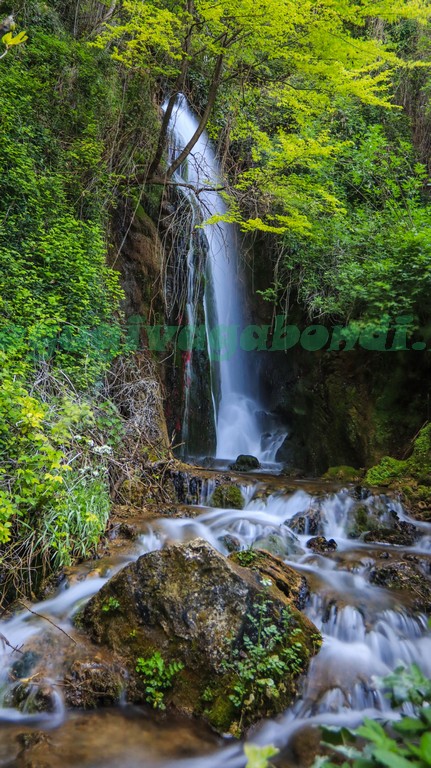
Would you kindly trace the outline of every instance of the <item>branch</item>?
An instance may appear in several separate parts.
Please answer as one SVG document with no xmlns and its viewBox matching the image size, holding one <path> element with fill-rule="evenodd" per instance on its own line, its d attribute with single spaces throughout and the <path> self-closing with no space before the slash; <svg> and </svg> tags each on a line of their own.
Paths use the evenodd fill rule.
<svg viewBox="0 0 431 768">
<path fill-rule="evenodd" d="M 162 158 L 165 146 L 170 122 L 177 97 L 183 90 L 186 77 L 189 65 L 189 54 L 193 27 L 193 23 L 187 31 L 184 43 L 184 52 L 180 72 L 169 100 L 168 105 L 164 113 L 155 154 L 149 169 L 149 173 L 150 177 L 156 174 Z M 187 0 L 187 11 L 192 17 L 194 9 L 194 0 Z"/>
<path fill-rule="evenodd" d="M 33 610 L 21 599 L 20 601 L 23 606 L 33 615 L 46 621 L 61 632 L 70 640 L 76 645 L 78 644 L 75 639 L 59 626 L 54 622 L 46 616 L 38 613 Z"/>
<path fill-rule="evenodd" d="M 227 188 L 221 185 L 217 186 L 204 186 L 198 187 L 192 183 L 180 182 L 173 181 L 166 177 L 155 177 L 150 179 L 148 183 L 156 185 L 179 187 L 183 187 L 192 190 L 197 196 L 203 192 L 219 192 L 223 191 Z"/>
<path fill-rule="evenodd" d="M 208 97 L 208 101 L 197 128 L 194 134 L 184 148 L 173 162 L 166 172 L 166 178 L 169 179 L 182 164 L 188 156 L 196 144 L 205 129 L 215 101 L 220 83 L 224 57 L 223 51 L 217 58 Z"/>
</svg>

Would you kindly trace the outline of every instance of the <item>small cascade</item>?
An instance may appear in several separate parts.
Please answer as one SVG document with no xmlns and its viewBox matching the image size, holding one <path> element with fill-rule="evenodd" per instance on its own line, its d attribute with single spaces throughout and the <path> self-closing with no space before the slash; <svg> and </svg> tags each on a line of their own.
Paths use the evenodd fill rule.
<svg viewBox="0 0 431 768">
<path fill-rule="evenodd" d="M 206 225 L 205 221 L 213 217 L 221 216 L 227 212 L 226 204 L 217 189 L 222 183 L 222 174 L 214 149 L 206 133 L 204 131 L 181 169 L 175 174 L 175 180 L 184 184 L 192 184 L 196 190 L 181 187 L 190 203 L 193 214 L 191 242 L 187 260 L 189 266 L 187 312 L 187 322 L 192 325 L 196 322 L 194 249 L 195 225 L 203 222 L 203 229 L 207 242 L 206 286 L 204 293 L 204 306 L 207 346 L 211 369 L 211 389 L 216 431 L 216 448 L 215 457 L 226 461 L 233 460 L 240 454 L 254 455 L 262 464 L 273 464 L 287 433 L 278 423 L 276 418 L 262 406 L 259 396 L 259 384 L 256 374 L 257 369 L 252 353 L 242 350 L 240 346 L 241 331 L 246 327 L 245 299 L 239 263 L 238 231 L 236 226 L 220 221 L 216 224 Z M 192 138 L 200 122 L 188 105 L 184 96 L 179 96 L 171 121 L 171 155 L 175 155 Z M 190 409 L 190 388 L 187 384 L 192 378 L 193 355 L 189 355 L 185 371 L 186 387 L 183 440 L 187 440 Z M 193 332 L 189 335 L 193 341 Z"/>
<path fill-rule="evenodd" d="M 208 507 L 216 485 L 210 478 L 200 487 L 199 506 L 192 502 L 195 516 L 179 518 L 164 517 L 148 525 L 130 559 L 160 548 L 166 543 L 183 542 L 200 536 L 222 552 L 258 547 L 268 549 L 307 577 L 311 593 L 305 611 L 322 634 L 324 642 L 303 680 L 300 694 L 293 706 L 275 721 L 269 720 L 254 732 L 253 740 L 261 744 L 273 744 L 288 751 L 290 741 L 298 730 L 312 724 L 357 726 L 365 715 L 373 719 L 398 717 L 390 708 L 390 701 L 375 681 L 402 665 L 416 664 L 431 677 L 431 634 L 425 613 L 411 606 L 408 599 L 371 579 L 372 569 L 391 562 L 424 563 L 429 570 L 429 554 L 426 544 L 431 534 L 431 524 L 420 524 L 415 529 L 415 542 L 410 546 L 368 543 L 356 527 L 365 507 L 370 519 L 387 531 L 389 526 L 414 524 L 399 504 L 384 496 L 370 496 L 359 499 L 353 490 L 344 489 L 334 493 L 286 492 L 262 479 L 240 486 L 245 502 L 244 510 Z M 60 590 L 55 597 L 32 607 L 33 613 L 25 611 L 1 623 L 0 632 L 9 644 L 0 648 L 0 722 L 45 728 L 58 725 L 66 717 L 60 690 L 55 688 L 55 659 L 47 663 L 47 681 L 55 692 L 51 714 L 33 714 L 25 707 L 18 710 L 10 706 L 11 673 L 18 657 L 11 647 L 22 647 L 47 629 L 46 619 L 39 618 L 35 613 L 51 620 L 67 633 L 74 633 L 71 619 L 80 608 L 124 562 L 114 564 L 105 577 L 90 577 Z M 184 766 L 191 768 L 244 768 L 245 763 L 241 745 L 209 749 L 202 746 L 202 755 L 184 760 L 155 758 L 154 765 L 165 768 Z M 328 552 L 315 552 L 310 545 L 310 539 L 316 537 L 333 538 L 338 548 Z M 122 761 L 104 761 L 107 768 L 121 764 L 124 768 L 136 768 L 141 756 L 125 757 L 124 745 Z M 75 768 L 77 762 L 64 763 Z M 118 711 L 117 718 L 126 717 Z M 122 727 L 129 727 L 125 719 Z"/>
</svg>

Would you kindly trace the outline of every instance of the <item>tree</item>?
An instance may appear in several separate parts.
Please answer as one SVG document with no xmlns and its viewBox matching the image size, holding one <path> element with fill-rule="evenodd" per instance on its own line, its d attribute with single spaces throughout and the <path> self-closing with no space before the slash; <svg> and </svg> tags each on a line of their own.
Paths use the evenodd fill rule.
<svg viewBox="0 0 431 768">
<path fill-rule="evenodd" d="M 426 21 L 431 12 L 425 0 L 409 0 L 366 2 L 323 0 L 312 4 L 305 0 L 202 0 L 122 0 L 110 22 L 96 40 L 96 45 L 109 48 L 115 58 L 125 66 L 137 68 L 161 82 L 170 95 L 162 122 L 156 151 L 150 167 L 137 177 L 139 181 L 166 183 L 191 151 L 213 115 L 218 101 L 223 103 L 223 113 L 230 115 L 229 134 L 231 142 L 248 143 L 248 157 L 234 169 L 234 197 L 229 220 L 240 222 L 244 228 L 281 232 L 293 229 L 304 232 L 311 227 L 306 211 L 308 197 L 319 213 L 339 211 L 340 205 L 329 187 L 309 185 L 307 175 L 340 150 L 338 144 L 329 138 L 327 128 L 317 122 L 332 113 L 340 99 L 354 99 L 370 105 L 392 106 L 388 88 L 396 68 L 415 65 L 401 60 L 383 40 L 370 34 L 370 14 L 390 24 L 400 18 L 414 18 L 420 23 Z M 160 172 L 170 119 L 178 92 L 198 78 L 205 83 L 206 97 L 196 133 L 160 177 Z"/>
</svg>

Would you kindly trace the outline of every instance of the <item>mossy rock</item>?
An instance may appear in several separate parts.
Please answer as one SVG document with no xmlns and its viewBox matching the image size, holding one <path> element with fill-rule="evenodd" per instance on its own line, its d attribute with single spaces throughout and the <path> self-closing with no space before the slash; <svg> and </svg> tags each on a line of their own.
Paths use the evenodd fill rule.
<svg viewBox="0 0 431 768">
<path fill-rule="evenodd" d="M 411 454 L 409 458 L 401 460 L 386 456 L 382 458 L 379 464 L 368 470 L 365 479 L 366 484 L 372 486 L 386 486 L 400 492 L 414 515 L 423 520 L 431 520 L 431 424 L 427 424 L 420 431 L 414 442 Z"/>
<path fill-rule="evenodd" d="M 310 539 L 307 543 L 307 547 L 313 551 L 320 554 L 324 554 L 332 552 L 337 550 L 337 544 L 334 539 L 327 539 L 323 536 L 317 536 Z"/>
<path fill-rule="evenodd" d="M 356 483 L 360 481 L 363 476 L 363 472 L 350 466 L 344 465 L 330 467 L 323 476 L 322 479 L 325 480 L 350 483 Z"/>
<path fill-rule="evenodd" d="M 210 506 L 218 508 L 229 509 L 244 509 L 245 501 L 239 488 L 233 484 L 220 484 L 215 490 L 210 500 Z"/>
<path fill-rule="evenodd" d="M 365 477 L 365 484 L 373 486 L 390 486 L 394 481 L 403 477 L 407 472 L 407 462 L 398 460 L 387 456 L 385 456 L 378 465 L 368 470 Z"/>
<path fill-rule="evenodd" d="M 307 669 L 310 660 L 320 646 L 321 638 L 315 626 L 296 606 L 304 604 L 307 591 L 305 579 L 269 553 L 257 552 L 251 567 L 242 567 L 236 559 L 240 552 L 227 559 L 203 540 L 197 539 L 187 544 L 175 545 L 143 556 L 112 578 L 84 608 L 83 625 L 93 641 L 110 648 L 129 673 L 127 698 L 134 703 L 148 703 L 148 682 L 136 671 L 137 658 L 149 659 L 157 650 L 166 664 L 178 662 L 184 667 L 174 676 L 170 689 L 163 691 L 165 705 L 187 714 L 202 717 L 221 733 L 241 734 L 247 727 L 261 718 L 278 714 L 288 707 L 296 693 L 299 675 Z M 265 621 L 276 635 L 278 641 L 268 652 L 268 665 L 276 654 L 287 661 L 276 689 L 268 688 L 247 691 L 247 705 L 239 706 L 231 699 L 242 682 L 239 660 L 244 661 L 249 653 L 249 642 L 259 644 L 259 634 L 256 629 L 260 621 Z M 110 597 L 120 605 L 115 611 L 102 611 Z M 294 657 L 295 665 L 288 661 Z"/>
<path fill-rule="evenodd" d="M 242 472 L 247 472 L 259 469 L 260 467 L 260 462 L 255 456 L 242 454 L 237 457 L 235 462 L 229 466 L 233 471 Z"/>
<path fill-rule="evenodd" d="M 370 572 L 370 582 L 377 585 L 393 591 L 398 592 L 413 609 L 422 613 L 431 611 L 431 580 L 427 577 L 419 566 L 414 563 L 401 561 L 390 561 L 392 562 L 381 564 L 377 563 Z"/>
</svg>

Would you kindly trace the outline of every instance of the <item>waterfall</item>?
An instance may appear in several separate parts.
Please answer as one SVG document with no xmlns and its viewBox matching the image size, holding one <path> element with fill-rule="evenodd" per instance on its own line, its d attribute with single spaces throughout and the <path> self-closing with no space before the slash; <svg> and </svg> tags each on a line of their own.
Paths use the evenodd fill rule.
<svg viewBox="0 0 431 768">
<path fill-rule="evenodd" d="M 174 179 L 180 183 L 191 183 L 197 192 L 183 187 L 193 210 L 199 209 L 208 251 L 204 296 L 207 348 L 211 363 L 211 389 L 216 429 L 216 459 L 233 460 L 240 454 L 251 454 L 264 463 L 275 463 L 276 455 L 286 436 L 286 431 L 279 426 L 273 415 L 266 410 L 260 401 L 256 354 L 241 350 L 239 341 L 242 330 L 246 327 L 245 294 L 239 263 L 239 235 L 238 226 L 221 221 L 216 224 L 204 224 L 210 217 L 226 214 L 227 207 L 222 195 L 216 190 L 223 182 L 220 166 L 214 148 L 204 131 L 181 169 L 176 173 Z M 179 96 L 171 121 L 171 155 L 180 151 L 195 133 L 199 121 L 188 105 L 186 97 Z M 188 321 L 193 320 L 195 315 L 190 309 L 193 304 L 189 297 L 187 308 Z M 190 406 L 186 393 L 186 413 Z M 188 256 L 189 269 L 191 260 Z"/>
</svg>

